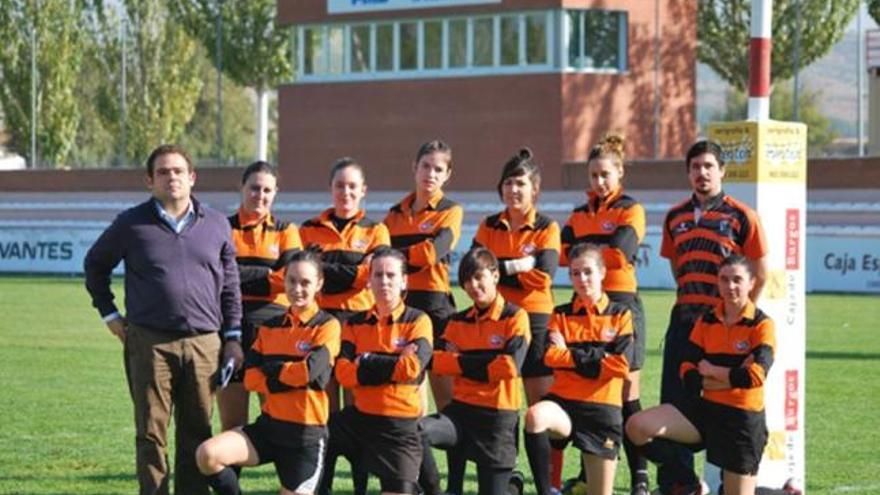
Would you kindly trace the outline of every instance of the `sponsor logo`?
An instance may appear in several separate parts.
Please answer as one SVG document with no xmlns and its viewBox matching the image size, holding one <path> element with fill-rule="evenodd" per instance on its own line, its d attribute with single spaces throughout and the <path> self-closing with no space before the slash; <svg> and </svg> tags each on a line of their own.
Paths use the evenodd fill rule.
<svg viewBox="0 0 880 495">
<path fill-rule="evenodd" d="M 489 342 L 490 346 L 495 347 L 500 347 L 502 346 L 504 342 L 503 338 L 499 335 L 493 335 L 495 334 L 489 336 Z"/>
<path fill-rule="evenodd" d="M 785 220 L 785 240 L 785 268 L 788 270 L 795 270 L 799 269 L 800 247 L 800 224 L 799 219 L 800 217 L 798 209 L 787 209 Z"/>
<path fill-rule="evenodd" d="M 798 418 L 799 404 L 799 377 L 798 370 L 794 369 L 790 369 L 785 371 L 784 423 L 786 431 L 797 431 L 799 428 Z"/>
<path fill-rule="evenodd" d="M 531 255 L 536 250 L 536 246 L 532 243 L 528 243 L 528 244 L 523 245 L 521 249 L 522 254 L 529 255 Z"/>
</svg>

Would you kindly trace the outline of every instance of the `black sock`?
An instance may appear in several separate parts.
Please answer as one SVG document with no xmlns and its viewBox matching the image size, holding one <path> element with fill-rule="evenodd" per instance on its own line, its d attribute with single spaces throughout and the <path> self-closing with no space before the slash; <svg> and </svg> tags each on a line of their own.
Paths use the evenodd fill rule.
<svg viewBox="0 0 880 495">
<path fill-rule="evenodd" d="M 366 495 L 367 493 L 368 477 L 369 473 L 363 466 L 362 462 L 352 462 L 351 465 L 353 488 L 354 495 Z"/>
<path fill-rule="evenodd" d="M 467 458 L 463 451 L 458 446 L 447 450 L 447 493 L 458 495 L 463 495 L 463 486 L 467 463 Z"/>
<path fill-rule="evenodd" d="M 627 436 L 624 436 L 623 443 L 625 453 L 629 466 L 631 481 L 631 487 L 641 482 L 648 483 L 647 460 L 637 447 L 631 442 Z M 641 404 L 639 399 L 624 402 L 623 407 L 623 420 L 625 425 L 629 418 L 641 410 Z"/>
<path fill-rule="evenodd" d="M 655 463 L 661 465 L 671 473 L 673 478 L 678 481 L 689 485 L 696 484 L 699 480 L 693 471 L 680 463 L 676 454 L 676 449 L 682 448 L 680 444 L 664 438 L 655 438 L 650 442 L 640 447 L 640 449 L 645 457 Z"/>
<path fill-rule="evenodd" d="M 233 469 L 227 466 L 216 474 L 206 476 L 207 484 L 212 487 L 217 495 L 240 495 L 241 493 L 238 480 L 238 477 Z"/>
<path fill-rule="evenodd" d="M 538 495 L 549 495 L 551 491 L 550 468 L 549 462 L 551 451 L 550 439 L 547 431 L 539 433 L 530 433 L 526 432 L 524 436 L 524 444 Z"/>
<path fill-rule="evenodd" d="M 440 484 L 440 475 L 433 454 L 430 442 L 426 435 L 422 439 L 423 455 L 419 475 L 419 484 L 422 490 L 425 495 L 435 495 L 441 493 Z"/>
<path fill-rule="evenodd" d="M 236 477 L 240 479 L 241 475 L 241 466 L 237 465 L 232 465 L 234 466 L 229 466 L 232 468 L 235 473 Z"/>
</svg>

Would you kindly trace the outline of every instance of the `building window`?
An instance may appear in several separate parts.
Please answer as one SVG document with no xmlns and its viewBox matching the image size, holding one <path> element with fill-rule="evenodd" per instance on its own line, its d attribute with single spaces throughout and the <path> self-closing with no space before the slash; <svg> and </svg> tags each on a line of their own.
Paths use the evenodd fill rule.
<svg viewBox="0 0 880 495">
<path fill-rule="evenodd" d="M 464 76 L 575 71 L 615 73 L 627 71 L 628 18 L 626 12 L 596 9 L 561 9 L 418 19 L 409 19 L 296 26 L 292 35 L 296 43 L 292 55 L 300 82 L 319 81 L 451 76 Z"/>
<path fill-rule="evenodd" d="M 576 69 L 608 71 L 625 71 L 627 67 L 626 55 L 627 51 L 627 12 L 598 10 L 568 10 L 566 14 L 568 54 L 568 67 Z"/>
</svg>

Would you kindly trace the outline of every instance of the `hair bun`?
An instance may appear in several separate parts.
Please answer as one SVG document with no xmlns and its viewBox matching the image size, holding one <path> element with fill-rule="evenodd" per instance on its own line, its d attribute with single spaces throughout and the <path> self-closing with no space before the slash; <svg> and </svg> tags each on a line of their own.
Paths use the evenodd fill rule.
<svg viewBox="0 0 880 495">
<path fill-rule="evenodd" d="M 533 159 L 533 154 L 532 150 L 528 147 L 523 147 L 518 150 L 516 157 L 520 160 L 524 162 Z"/>
</svg>

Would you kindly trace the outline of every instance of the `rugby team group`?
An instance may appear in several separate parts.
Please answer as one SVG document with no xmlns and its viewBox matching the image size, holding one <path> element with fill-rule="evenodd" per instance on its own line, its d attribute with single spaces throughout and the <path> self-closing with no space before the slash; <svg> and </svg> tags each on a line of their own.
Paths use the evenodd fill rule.
<svg viewBox="0 0 880 495">
<path fill-rule="evenodd" d="M 708 461 L 722 467 L 723 494 L 753 494 L 766 436 L 762 384 L 774 360 L 774 322 L 755 306 L 766 277 L 767 243 L 755 212 L 722 190 L 725 167 L 719 145 L 699 140 L 688 150 L 682 166 L 694 191 L 669 211 L 664 222 L 661 255 L 669 259 L 678 289 L 663 347 L 661 405 L 641 410 L 640 372 L 645 360 L 645 312 L 638 294 L 635 260 L 647 226 L 644 208 L 624 191 L 624 137 L 609 133 L 590 150 L 585 169 L 590 185 L 586 202 L 574 210 L 563 227 L 538 211 L 541 171 L 528 147 L 519 150 L 503 165 L 497 185 L 501 212 L 484 218 L 458 266 L 458 282 L 471 301 L 453 301 L 448 268 L 462 229 L 463 208 L 443 194 L 453 172 L 453 150 L 439 139 L 421 145 L 412 164 L 415 187 L 379 221 L 365 216 L 366 168 L 351 157 L 337 160 L 330 172 L 331 208 L 297 227 L 276 217 L 271 210 L 278 189 L 276 168 L 260 160 L 244 169 L 239 210 L 228 218 L 194 198 L 196 173 L 186 150 L 174 145 L 159 146 L 146 161 L 146 181 L 152 197 L 120 214 L 93 245 L 85 258 L 86 286 L 107 327 L 123 343 L 125 371 L 134 408 L 137 476 L 141 494 L 208 494 L 239 494 L 240 468 L 273 462 L 284 494 L 331 494 L 338 456 L 349 459 L 355 494 L 366 493 L 370 473 L 378 478 L 383 493 L 463 493 L 466 461 L 475 462 L 479 494 L 522 493 L 527 477 L 515 470 L 521 435 L 538 495 L 581 490 L 591 495 L 611 495 L 620 446 L 628 459 L 632 495 L 649 494 L 647 459 L 658 464 L 657 487 L 662 494 L 702 494 L 706 488 L 694 472 L 693 452 L 705 448 Z M 570 442 L 583 455 L 580 476 L 562 483 L 563 451 Z M 559 266 L 567 268 L 573 292 L 569 301 L 554 301 L 552 280 Z M 117 308 L 111 288 L 112 270 L 124 260 L 125 310 Z M 175 417 L 174 477 L 167 456 L 170 418 Z M 446 450 L 446 490 L 431 449 Z M 259 396 L 261 415 L 249 423 L 249 391 Z M 211 417 L 216 396 L 223 431 L 212 438 Z M 438 411 L 429 415 L 429 393 Z"/>
</svg>

